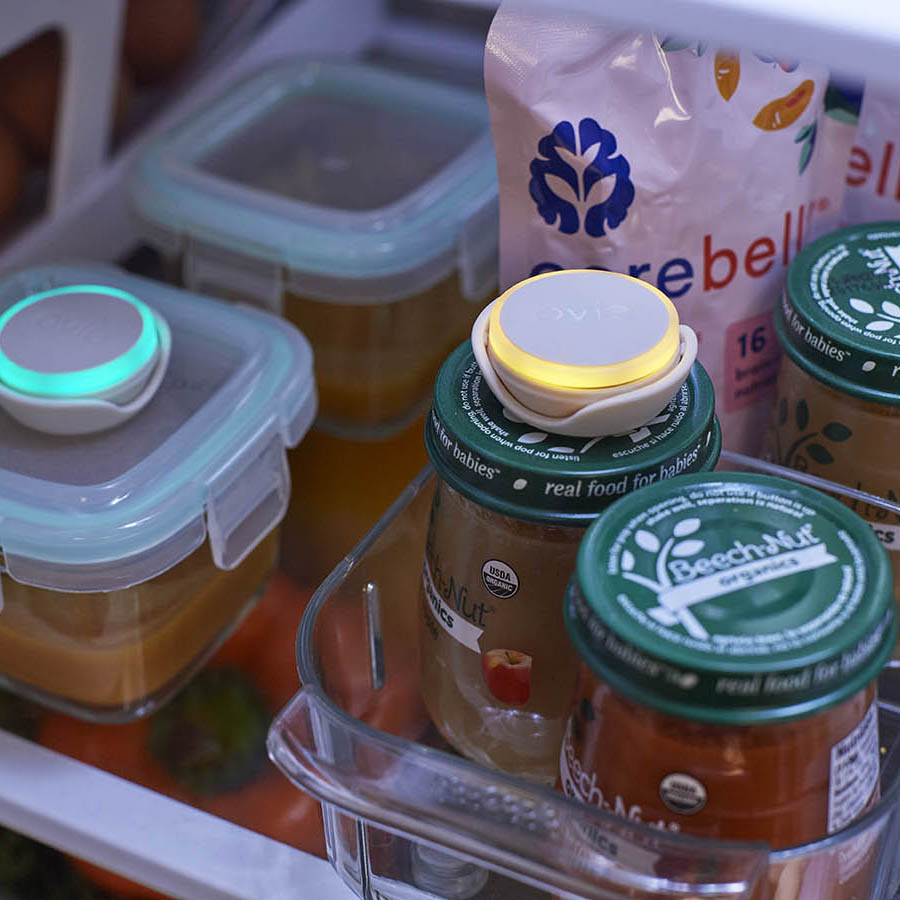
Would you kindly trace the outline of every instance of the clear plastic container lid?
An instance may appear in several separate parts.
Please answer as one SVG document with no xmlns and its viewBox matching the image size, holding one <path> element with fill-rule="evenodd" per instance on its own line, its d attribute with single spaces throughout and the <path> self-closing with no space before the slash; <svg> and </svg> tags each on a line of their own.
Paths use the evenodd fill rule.
<svg viewBox="0 0 900 900">
<path fill-rule="evenodd" d="M 36 267 L 0 282 L 0 314 L 28 295 L 66 285 L 99 284 L 129 292 L 166 320 L 172 332 L 171 358 L 158 392 L 143 410 L 120 426 L 99 433 L 76 436 L 53 436 L 28 428 L 0 411 L 0 568 L 16 581 L 50 589 L 69 591 L 111 591 L 142 583 L 168 570 L 209 539 L 213 560 L 222 569 L 235 568 L 284 515 L 291 490 L 284 448 L 296 445 L 311 425 L 317 409 L 311 350 L 304 336 L 279 318 L 246 307 L 225 304 L 98 265 Z"/>
<path fill-rule="evenodd" d="M 288 268 L 296 288 L 321 299 L 373 302 L 416 293 L 461 268 L 464 294 L 480 297 L 493 273 L 497 194 L 496 171 L 486 105 L 479 94 L 355 63 L 300 61 L 280 64 L 248 78 L 162 138 L 144 155 L 132 188 L 133 202 L 142 218 L 167 232 Z"/>
</svg>

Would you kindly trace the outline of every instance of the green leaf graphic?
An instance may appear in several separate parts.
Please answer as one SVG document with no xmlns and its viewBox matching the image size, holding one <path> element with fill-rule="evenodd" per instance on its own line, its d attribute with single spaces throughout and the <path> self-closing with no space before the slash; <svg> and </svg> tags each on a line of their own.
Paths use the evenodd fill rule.
<svg viewBox="0 0 900 900">
<path fill-rule="evenodd" d="M 824 107 L 826 115 L 838 121 L 848 124 L 854 124 L 858 122 L 862 97 L 862 93 L 859 86 L 839 86 L 833 82 L 829 82 L 824 95 Z"/>
<path fill-rule="evenodd" d="M 809 456 L 816 462 L 822 465 L 826 465 L 832 463 L 834 459 L 830 452 L 821 444 L 813 443 L 808 445 L 806 449 Z"/>
<path fill-rule="evenodd" d="M 812 143 L 806 143 L 801 150 L 798 166 L 798 173 L 802 174 L 809 164 L 812 155 L 813 147 Z"/>
<path fill-rule="evenodd" d="M 837 422 L 832 422 L 825 425 L 823 429 L 823 433 L 830 441 L 837 442 L 842 442 L 848 440 L 852 435 L 852 431 L 846 426 Z"/>
</svg>

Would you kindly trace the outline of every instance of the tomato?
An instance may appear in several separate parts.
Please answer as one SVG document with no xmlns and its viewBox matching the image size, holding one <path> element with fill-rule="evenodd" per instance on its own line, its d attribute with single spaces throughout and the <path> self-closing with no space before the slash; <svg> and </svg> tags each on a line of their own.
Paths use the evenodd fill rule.
<svg viewBox="0 0 900 900">
<path fill-rule="evenodd" d="M 300 688 L 294 660 L 294 638 L 310 595 L 278 573 L 253 611 L 205 667 L 170 704 L 151 717 L 122 725 L 97 725 L 58 714 L 47 714 L 39 725 L 38 742 L 64 754 L 302 850 L 322 856 L 326 853 L 319 802 L 292 785 L 265 756 L 265 732 L 272 717 Z M 98 886 L 134 900 L 158 900 L 162 895 L 78 859 L 72 862 Z M 211 732 L 216 752 L 204 757 L 204 736 Z M 237 750 L 247 758 L 236 762 L 215 756 Z M 239 702 L 238 712 L 221 703 Z M 214 698 L 211 707 L 204 706 L 205 694 Z M 242 738 L 250 729 L 253 747 Z M 222 764 L 221 772 L 210 768 Z"/>
</svg>

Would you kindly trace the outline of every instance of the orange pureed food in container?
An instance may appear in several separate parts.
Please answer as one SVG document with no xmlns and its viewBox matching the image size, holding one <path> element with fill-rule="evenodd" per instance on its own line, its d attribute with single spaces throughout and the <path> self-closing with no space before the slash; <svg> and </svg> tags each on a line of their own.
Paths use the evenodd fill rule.
<svg viewBox="0 0 900 900">
<path fill-rule="evenodd" d="M 142 715 L 168 699 L 220 644 L 262 591 L 277 562 L 278 527 L 291 494 L 285 449 L 298 443 L 314 419 L 316 402 L 310 347 L 295 328 L 268 314 L 224 304 L 103 267 L 86 265 L 33 268 L 0 283 L 0 315 L 29 298 L 52 295 L 63 303 L 45 323 L 88 343 L 102 338 L 110 320 L 69 321 L 64 303 L 74 297 L 112 291 L 139 299 L 169 325 L 172 349 L 153 399 L 126 421 L 90 434 L 45 434 L 0 412 L 0 684 L 75 716 L 116 722 Z M 69 410 L 95 410 L 81 398 L 72 396 Z M 9 394 L 4 378 L 14 367 L 0 365 L 0 389 Z"/>
</svg>

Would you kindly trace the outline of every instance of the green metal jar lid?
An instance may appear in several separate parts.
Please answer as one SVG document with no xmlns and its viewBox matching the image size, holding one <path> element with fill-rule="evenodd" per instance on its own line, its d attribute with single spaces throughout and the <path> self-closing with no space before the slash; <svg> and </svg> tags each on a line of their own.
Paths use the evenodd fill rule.
<svg viewBox="0 0 900 900">
<path fill-rule="evenodd" d="M 485 507 L 514 518 L 563 525 L 585 526 L 616 499 L 641 487 L 684 473 L 711 470 L 718 460 L 722 440 L 714 413 L 714 391 L 705 369 L 695 363 L 686 382 L 662 412 L 647 425 L 624 435 L 602 438 L 578 438 L 546 433 L 511 417 L 488 388 L 467 342 L 452 352 L 437 376 L 432 410 L 425 427 L 426 450 L 441 477 L 462 494 Z"/>
<path fill-rule="evenodd" d="M 615 504 L 587 533 L 579 549 L 576 571 L 565 600 L 565 616 L 569 633 L 582 658 L 612 687 L 642 704 L 689 719 L 735 725 L 777 721 L 811 715 L 845 700 L 874 680 L 893 651 L 898 629 L 888 557 L 870 527 L 848 508 L 824 494 L 774 477 L 736 473 L 694 474 L 646 489 Z"/>
<path fill-rule="evenodd" d="M 815 378 L 839 390 L 877 402 L 900 405 L 900 222 L 885 222 L 848 227 L 826 235 L 807 246 L 791 263 L 776 325 L 779 340 L 791 359 Z"/>
</svg>

